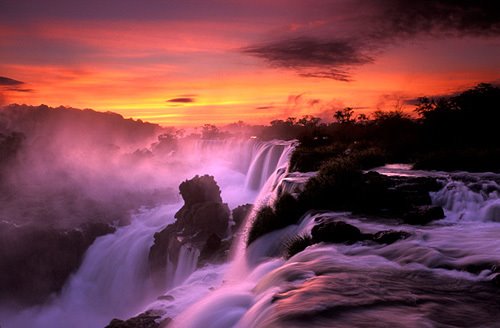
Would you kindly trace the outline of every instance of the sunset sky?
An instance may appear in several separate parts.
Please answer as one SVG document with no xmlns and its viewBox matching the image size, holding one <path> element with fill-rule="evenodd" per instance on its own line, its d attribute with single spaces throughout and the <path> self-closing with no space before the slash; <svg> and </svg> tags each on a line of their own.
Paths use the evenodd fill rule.
<svg viewBox="0 0 500 328">
<path fill-rule="evenodd" d="M 382 0 L 256 0 L 248 1 L 226 0 L 122 0 L 118 1 L 98 0 L 0 0 L 0 105 L 15 103 L 58 105 L 117 112 L 123 115 L 166 125 L 199 125 L 205 123 L 225 124 L 241 120 L 250 123 L 267 123 L 272 119 L 309 114 L 329 119 L 334 110 L 349 106 L 364 114 L 377 109 L 391 110 L 418 96 L 450 94 L 482 82 L 498 83 L 500 79 L 500 15 L 495 1 L 428 0 L 424 1 Z M 413 110 L 411 104 L 402 109 Z"/>
</svg>

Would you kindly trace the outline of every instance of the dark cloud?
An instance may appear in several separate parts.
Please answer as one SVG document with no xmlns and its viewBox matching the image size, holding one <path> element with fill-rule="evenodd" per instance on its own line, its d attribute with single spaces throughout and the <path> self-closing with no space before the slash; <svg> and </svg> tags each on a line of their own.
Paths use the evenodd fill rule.
<svg viewBox="0 0 500 328">
<path fill-rule="evenodd" d="M 169 103 L 191 103 L 195 102 L 195 99 L 191 97 L 181 97 L 177 98 L 173 98 L 166 101 Z"/>
<path fill-rule="evenodd" d="M 305 77 L 326 78 L 342 81 L 351 81 L 352 69 L 373 62 L 377 54 L 384 50 L 390 45 L 421 37 L 457 37 L 470 36 L 491 37 L 500 36 L 500 12 L 497 0 L 423 0 L 417 1 L 395 0 L 384 0 L 369 2 L 361 0 L 351 0 L 346 8 L 349 17 L 344 23 L 344 29 L 322 25 L 319 30 L 308 32 L 316 36 L 294 36 L 292 32 L 278 40 L 262 44 L 251 45 L 241 50 L 245 53 L 264 59 L 273 66 L 294 69 L 300 75 Z M 329 7 L 333 17 L 337 14 L 334 7 Z"/>
<path fill-rule="evenodd" d="M 264 110 L 271 109 L 275 108 L 275 106 L 260 106 L 258 107 L 255 108 L 259 110 Z"/>
<path fill-rule="evenodd" d="M 7 88 L 6 91 L 10 91 L 17 92 L 27 93 L 34 92 L 34 90 L 33 89 L 21 88 Z"/>
<path fill-rule="evenodd" d="M 325 78 L 332 79 L 345 82 L 348 82 L 352 80 L 347 67 L 345 70 L 332 68 L 326 68 L 326 69 L 315 71 L 299 72 L 299 75 L 304 77 L 321 78 Z"/>
<path fill-rule="evenodd" d="M 268 43 L 246 47 L 242 52 L 265 59 L 273 66 L 298 69 L 300 75 L 308 77 L 314 77 L 331 78 L 344 81 L 348 81 L 350 76 L 348 68 L 372 62 L 374 60 L 370 56 L 366 54 L 362 46 L 353 40 L 341 39 L 324 41 L 316 38 L 301 37 L 282 40 L 275 42 Z"/>
<path fill-rule="evenodd" d="M 17 92 L 33 92 L 33 90 L 31 89 L 20 87 L 25 85 L 25 82 L 20 81 L 6 77 L 0 76 L 0 86 L 4 91 Z"/>
<path fill-rule="evenodd" d="M 382 0 L 379 2 L 380 9 L 374 23 L 376 31 L 370 36 L 382 38 L 390 38 L 395 35 L 405 37 L 412 37 L 416 35 L 423 34 L 466 36 L 500 36 L 500 8 L 497 0 L 426 0 L 416 1 L 394 0 Z"/>
<path fill-rule="evenodd" d="M 19 81 L 6 77 L 0 76 L 0 86 L 17 86 L 22 85 L 25 83 L 20 81 Z"/>
</svg>

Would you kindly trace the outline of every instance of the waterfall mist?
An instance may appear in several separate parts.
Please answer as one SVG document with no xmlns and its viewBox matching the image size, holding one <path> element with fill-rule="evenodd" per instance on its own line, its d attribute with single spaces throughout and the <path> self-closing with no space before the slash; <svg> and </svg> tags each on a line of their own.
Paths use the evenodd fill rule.
<svg viewBox="0 0 500 328">
<path fill-rule="evenodd" d="M 156 290 L 150 280 L 148 265 L 148 254 L 153 242 L 153 235 L 174 221 L 174 213 L 183 205 L 177 190 L 179 183 L 198 174 L 211 174 L 221 187 L 222 199 L 232 208 L 248 203 L 253 203 L 269 176 L 273 175 L 277 167 L 287 163 L 292 144 L 284 142 L 263 143 L 255 140 L 235 139 L 219 140 L 177 139 L 171 147 L 159 147 L 153 133 L 142 140 L 143 145 L 130 143 L 120 147 L 95 147 L 93 143 L 100 139 L 101 135 L 89 136 L 83 141 L 69 139 L 70 129 L 51 135 L 42 152 L 34 136 L 19 149 L 15 167 L 8 169 L 9 184 L 21 190 L 28 200 L 36 194 L 53 195 L 62 199 L 48 204 L 47 214 L 58 213 L 51 221 L 35 217 L 24 218 L 13 211 L 23 207 L 16 203 L 10 204 L 14 210 L 8 215 L 16 219 L 7 222 L 14 227 L 28 225 L 70 229 L 95 219 L 118 226 L 116 232 L 98 238 L 87 250 L 78 269 L 69 277 L 61 291 L 54 294 L 42 304 L 28 307 L 4 300 L 0 313 L 2 326 L 9 327 L 29 326 L 42 327 L 100 327 L 106 325 L 112 318 L 132 316 L 167 290 Z M 198 251 L 182 247 L 176 267 L 170 266 L 168 290 L 181 285 L 197 267 Z M 115 212 L 113 217 L 101 217 L 89 214 L 88 204 L 93 205 L 86 198 L 97 201 L 104 216 Z M 68 202 L 67 197 L 73 193 L 81 198 Z M 35 205 L 30 204 L 25 210 L 36 210 Z M 201 290 L 198 295 L 187 304 L 204 295 Z M 81 208 L 81 213 L 73 213 Z"/>
</svg>

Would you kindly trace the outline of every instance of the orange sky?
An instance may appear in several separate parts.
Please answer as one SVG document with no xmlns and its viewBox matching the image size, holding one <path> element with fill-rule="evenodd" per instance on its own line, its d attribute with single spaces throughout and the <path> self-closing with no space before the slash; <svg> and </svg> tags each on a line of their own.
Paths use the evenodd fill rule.
<svg viewBox="0 0 500 328">
<path fill-rule="evenodd" d="M 170 2 L 168 6 L 161 1 L 149 3 L 127 0 L 113 6 L 101 4 L 96 0 L 81 8 L 74 1 L 48 0 L 44 8 L 13 3 L 0 5 L 0 71 L 0 76 L 11 79 L 0 86 L 0 102 L 57 105 L 117 112 L 123 115 L 166 125 L 197 126 L 206 123 L 224 124 L 241 120 L 250 123 L 267 123 L 272 119 L 311 114 L 328 119 L 334 110 L 347 106 L 357 108 L 357 112 L 369 112 L 378 109 L 394 109 L 397 103 L 423 95 L 439 95 L 451 93 L 478 83 L 498 81 L 500 73 L 500 41 L 498 34 L 464 30 L 444 33 L 439 26 L 431 37 L 420 31 L 407 33 L 403 36 L 362 38 L 366 26 L 358 23 L 348 1 L 278 1 L 270 5 L 262 0 L 243 5 L 233 0 L 215 1 L 210 8 L 198 1 Z M 294 38 L 313 38 L 320 41 L 314 49 L 294 48 L 277 49 L 274 40 L 297 40 Z M 305 77 L 300 74 L 339 68 L 349 75 L 349 82 L 328 78 Z M 370 61 L 359 63 L 352 60 L 358 51 L 369 55 Z M 356 39 L 356 49 L 344 48 L 337 40 L 343 41 Z M 380 8 L 368 7 L 365 14 L 375 18 Z M 274 46 L 250 51 L 243 49 L 267 43 Z M 333 56 L 325 53 L 321 46 L 331 52 L 339 51 Z M 328 14 L 316 7 L 332 8 Z M 182 102 L 168 100 L 186 97 Z M 404 110 L 412 110 L 411 105 L 405 105 Z"/>
</svg>

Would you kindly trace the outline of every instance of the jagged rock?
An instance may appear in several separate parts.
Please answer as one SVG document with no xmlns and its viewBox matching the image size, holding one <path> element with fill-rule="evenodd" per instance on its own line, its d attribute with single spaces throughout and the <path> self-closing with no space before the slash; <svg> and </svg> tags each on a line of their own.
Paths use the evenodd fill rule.
<svg viewBox="0 0 500 328">
<path fill-rule="evenodd" d="M 230 211 L 226 204 L 209 201 L 202 203 L 195 203 L 188 207 L 184 206 L 180 211 L 176 213 L 177 222 L 176 223 L 177 227 L 186 234 L 191 234 L 201 232 L 207 235 L 215 234 L 221 237 L 226 236 L 229 220 Z"/>
<path fill-rule="evenodd" d="M 352 225 L 346 223 L 342 221 L 329 221 L 327 222 L 321 222 L 312 228 L 311 233 L 312 238 L 315 243 L 321 242 L 338 243 L 353 243 L 365 239 L 364 236 L 358 228 Z"/>
<path fill-rule="evenodd" d="M 217 234 L 212 234 L 206 241 L 204 246 L 200 253 L 199 260 L 200 263 L 213 262 L 217 261 L 215 259 L 219 254 L 220 249 L 221 251 L 222 241 L 219 236 L 215 235 Z"/>
<path fill-rule="evenodd" d="M 189 207 L 193 205 L 193 204 L 209 202 L 222 203 L 222 200 L 220 196 L 221 191 L 215 180 L 213 176 L 206 175 L 200 176 L 198 175 L 191 179 L 192 180 L 187 180 L 181 183 L 179 187 L 180 193 L 185 203 L 183 207 Z M 179 212 L 183 211 L 181 209 Z"/>
<path fill-rule="evenodd" d="M 172 319 L 168 318 L 161 320 L 161 315 L 157 314 L 152 311 L 147 311 L 137 316 L 126 320 L 114 319 L 104 328 L 161 328 L 166 326 Z"/>
<path fill-rule="evenodd" d="M 378 243 L 385 244 L 391 244 L 397 241 L 408 238 L 410 235 L 409 233 L 404 231 L 387 230 L 385 231 L 380 231 L 374 234 L 371 238 L 374 241 Z"/>
<path fill-rule="evenodd" d="M 311 229 L 311 236 L 305 235 L 293 237 L 284 244 L 285 251 L 284 255 L 287 259 L 302 251 L 307 247 L 320 242 L 333 243 L 345 243 L 349 244 L 364 241 L 372 241 L 381 244 L 391 244 L 409 237 L 410 233 L 403 231 L 388 230 L 376 232 L 375 234 L 363 233 L 356 227 L 345 222 L 341 221 L 329 221 L 328 218 L 322 217 L 317 219 L 317 224 Z"/>
<path fill-rule="evenodd" d="M 429 206 L 425 205 L 421 206 L 415 207 L 407 212 L 403 217 L 404 222 L 409 224 L 420 225 L 424 225 L 429 223 L 433 221 L 441 219 L 445 217 L 443 209 L 439 206 Z"/>
<path fill-rule="evenodd" d="M 238 231 L 241 226 L 245 221 L 248 216 L 252 210 L 254 205 L 250 204 L 245 204 L 239 206 L 232 210 L 232 217 L 235 224 L 232 228 L 233 232 Z"/>
<path fill-rule="evenodd" d="M 175 215 L 177 220 L 172 224 L 154 235 L 154 243 L 149 252 L 149 266 L 153 280 L 159 288 L 165 287 L 165 278 L 167 270 L 167 265 L 177 266 L 180 251 L 183 246 L 196 249 L 200 255 L 198 259 L 199 265 L 212 261 L 217 261 L 223 258 L 229 247 L 227 243 L 221 241 L 227 237 L 230 215 L 230 211 L 227 204 L 223 203 L 220 194 L 220 189 L 212 176 L 205 175 L 203 176 L 196 176 L 192 179 L 184 181 L 179 187 L 180 191 L 185 203 Z"/>
<path fill-rule="evenodd" d="M 16 226 L 3 221 L 0 226 L 0 299 L 28 304 L 40 303 L 46 300 L 50 294 L 60 291 L 69 276 L 78 269 L 86 251 L 97 237 L 114 232 L 115 228 L 103 223 L 87 223 L 76 229 L 68 230 L 27 226 Z"/>
</svg>

